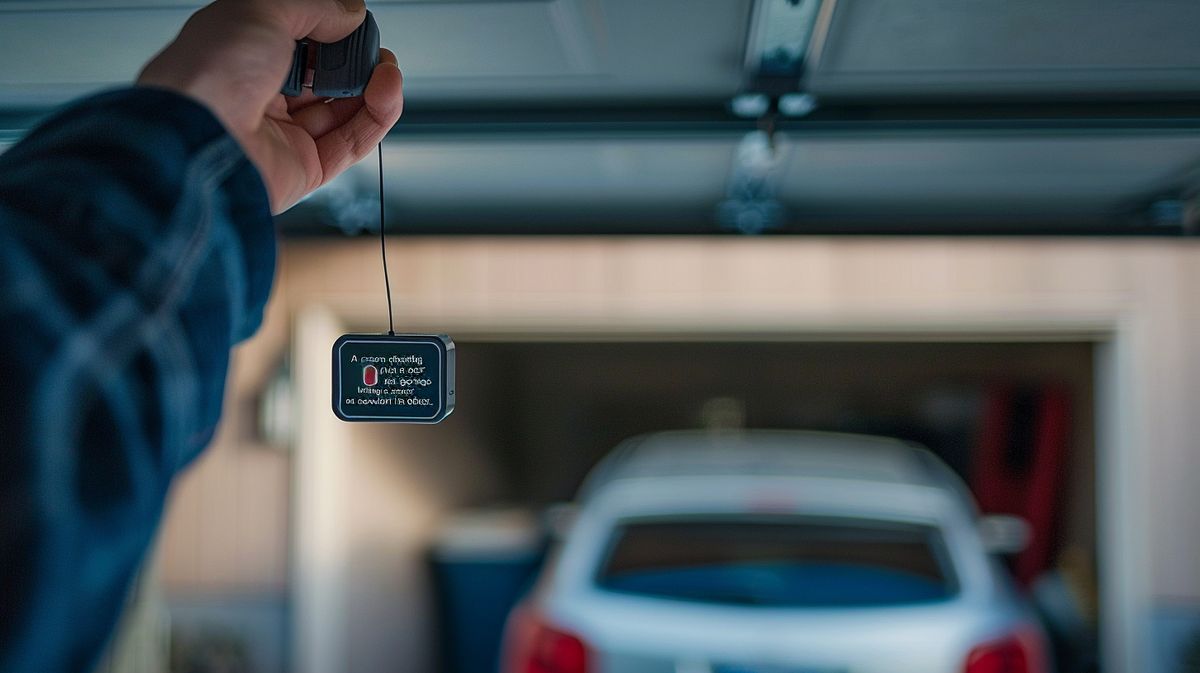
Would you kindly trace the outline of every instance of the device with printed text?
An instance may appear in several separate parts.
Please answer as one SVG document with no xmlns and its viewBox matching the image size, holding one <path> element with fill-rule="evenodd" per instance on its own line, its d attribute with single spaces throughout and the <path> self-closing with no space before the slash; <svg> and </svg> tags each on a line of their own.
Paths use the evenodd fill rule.
<svg viewBox="0 0 1200 673">
<path fill-rule="evenodd" d="M 451 338 L 445 335 L 404 335 L 348 334 L 338 338 L 333 347 L 333 411 L 339 419 L 349 422 L 383 422 L 433 424 L 442 421 L 453 411 L 455 403 L 455 346 Z"/>
</svg>

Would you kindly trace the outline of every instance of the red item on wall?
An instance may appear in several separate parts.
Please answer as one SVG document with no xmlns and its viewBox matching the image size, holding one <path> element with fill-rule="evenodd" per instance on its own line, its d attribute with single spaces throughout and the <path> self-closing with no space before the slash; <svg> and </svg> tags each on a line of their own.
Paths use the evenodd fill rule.
<svg viewBox="0 0 1200 673">
<path fill-rule="evenodd" d="M 1009 514 L 1024 517 L 1033 528 L 1029 546 L 1015 559 L 1014 570 L 1018 580 L 1026 586 L 1052 565 L 1055 551 L 1062 497 L 1063 476 L 1070 438 L 1070 393 L 1062 386 L 1045 386 L 1031 391 L 1003 385 L 989 394 L 983 418 L 981 435 L 971 474 L 971 487 L 982 511 L 987 514 Z"/>
</svg>

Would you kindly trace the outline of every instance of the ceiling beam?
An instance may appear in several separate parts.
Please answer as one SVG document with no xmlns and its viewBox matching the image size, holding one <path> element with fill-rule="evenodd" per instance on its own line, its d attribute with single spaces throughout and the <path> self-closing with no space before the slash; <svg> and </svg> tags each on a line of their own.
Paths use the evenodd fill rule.
<svg viewBox="0 0 1200 673">
<path fill-rule="evenodd" d="M 1080 102 L 1049 104 L 1021 104 L 827 105 L 802 118 L 778 118 L 777 131 L 797 134 L 905 132 L 1014 131 L 1044 132 L 1049 131 L 1200 131 L 1200 102 L 1123 103 Z M 689 106 L 570 107 L 503 109 L 424 109 L 414 105 L 392 132 L 392 136 L 520 134 L 524 133 L 580 135 L 639 134 L 742 134 L 757 128 L 757 121 L 736 117 L 721 105 L 701 104 Z"/>
<path fill-rule="evenodd" d="M 914 133 L 1009 131 L 1013 132 L 1200 131 L 1200 102 L 1158 102 L 993 103 L 896 105 L 880 104 L 827 105 L 800 119 L 779 118 L 777 131 L 797 134 Z M 741 135 L 758 127 L 755 121 L 734 116 L 721 104 L 699 103 L 690 105 L 631 104 L 622 106 L 494 107 L 439 109 L 412 104 L 389 137 L 399 140 L 409 136 L 557 134 L 579 136 L 634 135 Z M 0 141 L 18 138 L 54 110 L 29 109 L 0 112 Z"/>
</svg>

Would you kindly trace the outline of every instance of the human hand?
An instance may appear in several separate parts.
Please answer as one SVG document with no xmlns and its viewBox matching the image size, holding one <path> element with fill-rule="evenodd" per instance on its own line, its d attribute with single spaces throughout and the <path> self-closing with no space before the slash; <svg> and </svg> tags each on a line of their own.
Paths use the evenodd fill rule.
<svg viewBox="0 0 1200 673">
<path fill-rule="evenodd" d="M 337 42 L 355 30 L 365 19 L 364 0 L 217 0 L 192 16 L 174 41 L 148 63 L 136 82 L 140 85 L 170 89 L 189 96 L 208 106 L 238 141 L 261 174 L 268 191 L 273 213 L 281 212 L 370 153 L 400 117 L 403 108 L 402 77 L 394 54 L 385 49 L 362 97 L 326 101 L 308 92 L 297 98 L 285 98 L 280 92 L 298 39 L 309 38 L 322 43 Z"/>
</svg>

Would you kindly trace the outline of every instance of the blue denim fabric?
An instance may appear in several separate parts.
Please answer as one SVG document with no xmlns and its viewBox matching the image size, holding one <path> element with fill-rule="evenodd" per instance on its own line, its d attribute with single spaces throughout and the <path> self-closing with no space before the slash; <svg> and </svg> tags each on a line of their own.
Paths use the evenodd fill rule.
<svg viewBox="0 0 1200 673">
<path fill-rule="evenodd" d="M 86 99 L 46 122 L 0 158 L 0 672 L 89 671 L 112 631 L 133 576 L 154 536 L 173 477 L 202 451 L 213 435 L 220 414 L 230 347 L 257 330 L 275 271 L 275 233 L 263 182 L 240 148 L 206 108 L 188 99 L 165 91 L 132 88 Z"/>
</svg>

